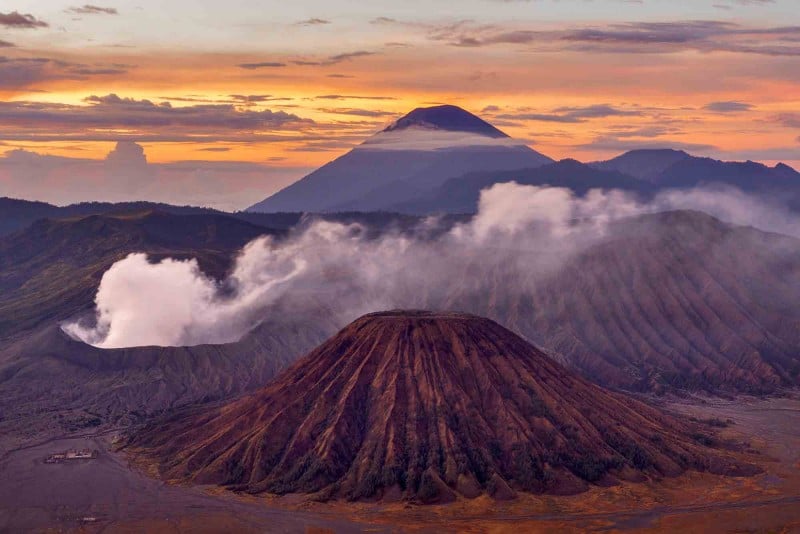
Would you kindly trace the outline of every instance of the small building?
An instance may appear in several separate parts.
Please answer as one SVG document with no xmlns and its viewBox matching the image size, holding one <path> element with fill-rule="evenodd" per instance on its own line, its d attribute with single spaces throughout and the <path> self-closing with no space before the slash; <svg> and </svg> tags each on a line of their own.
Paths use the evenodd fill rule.
<svg viewBox="0 0 800 534">
<path fill-rule="evenodd" d="M 66 461 L 85 460 L 96 459 L 100 451 L 87 449 L 81 450 L 69 450 L 65 452 L 56 453 L 52 454 L 45 459 L 45 463 L 51 464 L 56 463 L 61 463 Z"/>
</svg>

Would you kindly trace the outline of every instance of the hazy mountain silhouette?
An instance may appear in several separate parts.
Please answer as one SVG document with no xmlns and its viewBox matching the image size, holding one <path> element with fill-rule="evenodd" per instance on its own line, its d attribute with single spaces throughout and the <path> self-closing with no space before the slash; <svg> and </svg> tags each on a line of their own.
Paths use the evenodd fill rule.
<svg viewBox="0 0 800 534">
<path fill-rule="evenodd" d="M 650 181 L 675 163 L 693 157 L 684 151 L 669 149 L 640 149 L 630 151 L 607 161 L 591 163 L 591 166 L 604 170 L 610 170 L 623 173 L 641 180 Z"/>
<path fill-rule="evenodd" d="M 538 167 L 499 172 L 476 172 L 448 180 L 438 187 L 409 200 L 392 205 L 391 209 L 405 213 L 423 214 L 436 213 L 476 213 L 481 190 L 490 187 L 496 183 L 515 182 L 522 185 L 549 186 L 567 188 L 579 195 L 583 195 L 590 190 L 596 188 L 621 190 L 639 194 L 651 193 L 655 188 L 629 175 L 613 170 L 599 170 L 574 160 L 568 159 Z"/>
<path fill-rule="evenodd" d="M 279 192 L 249 208 L 250 212 L 277 212 L 394 211 L 417 214 L 444 213 L 474 213 L 480 189 L 499 183 L 513 181 L 526 184 L 565 187 L 580 195 L 592 188 L 625 190 L 646 198 L 659 191 L 713 185 L 733 186 L 747 192 L 778 195 L 793 209 L 800 209 L 800 173 L 783 163 L 772 167 L 753 162 L 728 162 L 693 156 L 681 150 L 663 149 L 633 150 L 610 160 L 583 165 L 573 160 L 564 160 L 557 163 L 512 139 L 489 123 L 456 106 L 445 105 L 414 110 L 354 149 Z"/>
<path fill-rule="evenodd" d="M 656 189 L 690 188 L 704 185 L 721 184 L 735 187 L 745 192 L 768 193 L 784 195 L 789 194 L 795 207 L 800 207 L 800 173 L 789 166 L 781 163 L 773 167 L 752 161 L 740 162 L 721 161 L 705 157 L 696 157 L 683 151 L 665 150 L 634 150 L 610 160 L 591 164 L 595 168 L 625 173 L 654 185 Z"/>
</svg>

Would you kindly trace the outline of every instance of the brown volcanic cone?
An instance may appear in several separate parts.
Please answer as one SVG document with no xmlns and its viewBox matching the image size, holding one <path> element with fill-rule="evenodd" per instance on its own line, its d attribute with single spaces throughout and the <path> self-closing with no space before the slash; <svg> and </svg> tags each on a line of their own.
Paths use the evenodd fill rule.
<svg viewBox="0 0 800 534">
<path fill-rule="evenodd" d="M 403 498 L 425 502 L 447 501 L 460 494 L 471 498 L 485 491 L 500 499 L 512 497 L 515 491 L 565 493 L 581 491 L 591 483 L 610 484 L 618 480 L 677 475 L 689 468 L 746 475 L 747 470 L 721 452 L 699 444 L 709 438 L 696 434 L 695 428 L 634 399 L 604 390 L 575 375 L 514 334 L 490 320 L 462 314 L 399 311 L 371 314 L 360 318 L 312 352 L 260 392 L 222 407 L 204 409 L 147 427 L 130 441 L 148 457 L 159 461 L 163 476 L 201 483 L 221 484 L 254 493 L 315 493 L 317 498 Z"/>
</svg>

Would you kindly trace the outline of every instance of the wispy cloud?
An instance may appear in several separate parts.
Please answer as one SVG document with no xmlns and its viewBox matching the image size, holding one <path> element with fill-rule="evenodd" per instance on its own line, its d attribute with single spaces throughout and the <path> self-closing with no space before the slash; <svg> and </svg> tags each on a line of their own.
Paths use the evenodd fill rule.
<svg viewBox="0 0 800 534">
<path fill-rule="evenodd" d="M 375 52 L 366 51 L 361 51 L 343 53 L 331 56 L 328 61 L 332 63 L 336 63 L 350 60 L 356 58 L 375 55 Z"/>
<path fill-rule="evenodd" d="M 282 101 L 290 101 L 294 99 L 291 97 L 278 97 L 267 94 L 255 94 L 251 95 L 233 94 L 228 95 L 233 102 L 248 105 L 267 102 Z"/>
<path fill-rule="evenodd" d="M 728 3 L 719 3 L 713 4 L 713 7 L 720 9 L 731 10 L 735 5 L 742 6 L 764 6 L 774 4 L 776 0 L 728 0 Z"/>
<path fill-rule="evenodd" d="M 18 58 L 0 56 L 0 89 L 17 89 L 29 87 L 44 81 L 69 79 L 76 80 L 84 80 L 98 76 L 123 75 L 131 69 L 130 65 L 114 63 L 98 63 L 92 64 L 71 62 L 44 57 Z"/>
<path fill-rule="evenodd" d="M 397 19 L 396 19 L 389 17 L 384 16 L 380 16 L 380 17 L 373 18 L 370 22 L 372 24 L 378 25 L 385 24 L 394 24 L 398 22 Z"/>
<path fill-rule="evenodd" d="M 669 53 L 691 50 L 707 53 L 718 52 L 728 52 L 774 56 L 800 56 L 800 26 L 750 27 L 726 21 L 690 20 L 673 22 L 632 22 L 556 30 L 534 30 L 495 25 L 478 25 L 464 21 L 439 27 L 427 33 L 431 40 L 445 42 L 456 47 L 482 47 L 500 45 L 527 45 L 531 50 L 546 51 L 570 50 L 591 53 Z"/>
<path fill-rule="evenodd" d="M 391 116 L 395 116 L 396 113 L 379 110 L 373 110 L 358 108 L 320 108 L 319 111 L 332 114 L 350 115 L 363 117 L 378 118 Z"/>
<path fill-rule="evenodd" d="M 253 70 L 265 68 L 280 68 L 288 66 L 286 63 L 278 62 L 269 62 L 244 63 L 236 65 L 240 68 L 248 70 Z"/>
<path fill-rule="evenodd" d="M 307 26 L 324 25 L 331 24 L 330 20 L 320 18 L 312 17 L 313 18 L 306 19 L 295 23 L 295 25 L 302 26 Z"/>
<path fill-rule="evenodd" d="M 639 138 L 658 138 L 683 133 L 681 129 L 674 126 L 650 125 L 639 127 L 635 127 L 627 125 L 611 125 L 608 129 L 614 137 L 622 139 Z"/>
<path fill-rule="evenodd" d="M 495 117 L 503 120 L 524 121 L 531 121 L 565 123 L 582 123 L 591 119 L 626 116 L 641 116 L 642 112 L 638 110 L 622 110 L 608 104 L 599 104 L 595 105 L 582 107 L 563 107 L 557 108 L 548 113 L 532 113 L 528 112 L 499 114 Z"/>
<path fill-rule="evenodd" d="M 117 15 L 119 11 L 115 8 L 105 7 L 89 4 L 84 4 L 83 6 L 77 7 L 71 7 L 67 9 L 68 12 L 76 14 L 93 15 L 93 14 L 108 15 Z"/>
<path fill-rule="evenodd" d="M 755 107 L 751 104 L 735 101 L 721 101 L 710 103 L 704 106 L 704 110 L 720 113 L 727 113 L 744 112 L 752 110 Z"/>
<path fill-rule="evenodd" d="M 315 97 L 316 99 L 331 100 L 346 100 L 350 99 L 355 100 L 383 100 L 387 101 L 392 100 L 396 100 L 396 97 L 386 96 L 356 95 L 326 94 L 328 95 L 320 95 Z"/>
<path fill-rule="evenodd" d="M 295 60 L 292 63 L 299 66 L 328 66 L 337 64 L 358 58 L 376 55 L 376 52 L 360 50 L 358 51 L 344 53 L 328 56 L 327 58 L 320 60 L 307 60 L 303 59 Z"/>
<path fill-rule="evenodd" d="M 778 114 L 774 119 L 781 124 L 786 127 L 793 128 L 800 128 L 800 113 L 791 112 L 789 113 L 784 113 Z"/>
<path fill-rule="evenodd" d="M 667 148 L 683 150 L 694 152 L 705 152 L 718 149 L 714 145 L 701 143 L 689 143 L 671 139 L 666 139 L 657 141 L 649 140 L 644 140 L 622 139 L 616 136 L 598 136 L 590 142 L 574 145 L 575 149 L 587 151 L 610 152 L 623 152 L 638 149 L 662 149 Z"/>
</svg>

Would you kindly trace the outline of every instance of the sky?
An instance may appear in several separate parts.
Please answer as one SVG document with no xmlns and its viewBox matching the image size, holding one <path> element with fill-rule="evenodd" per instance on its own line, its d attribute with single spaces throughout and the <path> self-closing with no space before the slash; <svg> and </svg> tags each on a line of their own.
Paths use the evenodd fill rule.
<svg viewBox="0 0 800 534">
<path fill-rule="evenodd" d="M 196 189 L 186 199 L 227 209 L 243 208 L 342 154 L 414 107 L 444 103 L 460 105 L 554 159 L 603 160 L 633 148 L 672 147 L 722 159 L 788 163 L 800 169 L 800 11 L 797 0 L 403 0 L 323 0 L 284 2 L 244 0 L 98 1 L 92 4 L 55 0 L 3 0 L 0 4 L 0 189 L 0 194 L 64 203 L 84 199 L 117 175 L 123 158 L 146 174 L 151 192 Z M 119 178 L 104 199 L 116 200 L 131 194 Z"/>
</svg>

